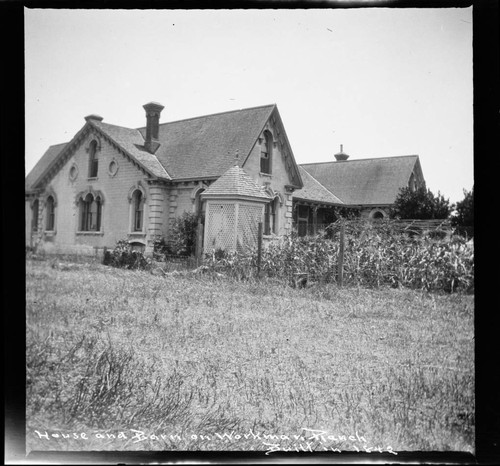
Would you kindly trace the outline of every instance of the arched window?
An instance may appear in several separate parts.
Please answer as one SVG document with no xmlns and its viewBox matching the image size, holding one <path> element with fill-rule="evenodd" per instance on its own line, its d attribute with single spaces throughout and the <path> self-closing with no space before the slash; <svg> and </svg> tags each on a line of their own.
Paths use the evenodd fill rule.
<svg viewBox="0 0 500 466">
<path fill-rule="evenodd" d="M 277 234 L 277 218 L 276 214 L 278 210 L 278 206 L 279 198 L 276 196 L 273 200 L 265 205 L 264 226 L 264 235 Z"/>
<path fill-rule="evenodd" d="M 97 141 L 93 140 L 90 144 L 89 149 L 89 178 L 96 178 L 98 175 L 98 168 L 97 145 Z"/>
<path fill-rule="evenodd" d="M 100 231 L 101 227 L 102 203 L 102 199 L 98 196 L 94 197 L 94 194 L 89 193 L 82 199 L 80 199 L 80 231 Z"/>
<path fill-rule="evenodd" d="M 377 209 L 375 209 L 370 212 L 370 218 L 374 220 L 380 220 L 385 218 L 386 216 L 385 212 L 383 210 Z"/>
<path fill-rule="evenodd" d="M 55 202 L 53 196 L 48 196 L 48 197 L 46 201 L 46 230 L 49 231 L 53 231 L 55 226 Z"/>
<path fill-rule="evenodd" d="M 260 169 L 261 173 L 271 174 L 272 170 L 272 148 L 273 142 L 272 137 L 269 131 L 264 131 L 264 138 L 261 147 Z"/>
<path fill-rule="evenodd" d="M 133 215 L 133 220 L 132 231 L 137 232 L 143 230 L 144 204 L 144 200 L 143 193 L 137 188 L 133 193 L 132 197 Z"/>
<path fill-rule="evenodd" d="M 417 191 L 416 190 L 416 179 L 414 173 L 412 173 L 410 177 L 409 184 L 409 188 L 411 192 Z"/>
<path fill-rule="evenodd" d="M 206 189 L 201 189 L 196 192 L 195 199 L 195 214 L 203 219 L 205 215 L 206 203 L 206 202 L 202 200 L 201 195 L 205 190 Z"/>
<path fill-rule="evenodd" d="M 39 203 L 38 199 L 35 199 L 32 205 L 32 231 L 38 231 L 38 227 L 39 209 Z"/>
</svg>

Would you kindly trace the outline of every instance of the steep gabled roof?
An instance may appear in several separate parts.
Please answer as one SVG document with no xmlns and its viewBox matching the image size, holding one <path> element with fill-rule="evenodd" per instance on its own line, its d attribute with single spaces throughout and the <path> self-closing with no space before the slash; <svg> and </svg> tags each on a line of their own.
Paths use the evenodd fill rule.
<svg viewBox="0 0 500 466">
<path fill-rule="evenodd" d="M 304 185 L 301 189 L 294 191 L 292 196 L 294 200 L 299 199 L 309 201 L 319 202 L 327 204 L 344 204 L 342 201 L 328 190 L 301 166 L 299 166 L 300 174 Z"/>
<path fill-rule="evenodd" d="M 407 186 L 413 170 L 418 161 L 418 155 L 363 159 L 306 164 L 300 165 L 304 169 L 328 190 L 336 195 L 347 205 L 384 205 L 393 204 L 401 188 Z"/>
<path fill-rule="evenodd" d="M 271 196 L 265 192 L 265 188 L 256 184 L 253 180 L 241 167 L 234 165 L 212 184 L 202 195 L 203 197 L 215 195 L 218 196 L 241 196 L 265 199 L 270 200 Z"/>
<path fill-rule="evenodd" d="M 124 150 L 152 175 L 162 179 L 171 179 L 169 174 L 159 161 L 155 154 L 149 153 L 144 147 L 144 139 L 140 131 L 136 129 L 132 129 L 105 123 L 101 121 L 92 120 L 91 124 L 100 130 Z"/>
<path fill-rule="evenodd" d="M 159 161 L 173 179 L 207 178 L 218 177 L 234 164 L 234 158 L 237 150 L 243 161 L 252 149 L 265 124 L 277 105 L 273 104 L 264 106 L 215 114 L 161 124 L 159 128 L 158 140 L 161 144 L 155 154 Z M 144 138 L 146 134 L 146 128 L 138 128 Z"/>
<path fill-rule="evenodd" d="M 44 154 L 25 178 L 25 190 L 28 191 L 32 190 L 35 184 L 38 180 L 43 174 L 48 167 L 54 163 L 57 157 L 63 150 L 66 147 L 67 143 L 63 143 L 50 146 Z"/>
</svg>

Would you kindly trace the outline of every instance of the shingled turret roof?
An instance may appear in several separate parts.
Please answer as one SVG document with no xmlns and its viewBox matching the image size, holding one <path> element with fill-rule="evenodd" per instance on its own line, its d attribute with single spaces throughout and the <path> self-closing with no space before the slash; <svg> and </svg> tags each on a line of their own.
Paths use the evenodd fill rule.
<svg viewBox="0 0 500 466">
<path fill-rule="evenodd" d="M 240 167 L 238 165 L 234 165 L 228 170 L 202 194 L 203 197 L 215 195 L 218 196 L 241 196 L 257 198 L 268 200 L 272 199 L 270 195 L 266 193 L 263 187 L 254 182 L 252 178 Z"/>
</svg>

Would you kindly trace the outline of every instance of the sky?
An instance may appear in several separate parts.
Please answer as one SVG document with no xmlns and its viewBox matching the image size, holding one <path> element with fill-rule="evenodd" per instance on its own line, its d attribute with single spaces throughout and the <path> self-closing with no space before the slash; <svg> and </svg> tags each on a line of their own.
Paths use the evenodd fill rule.
<svg viewBox="0 0 500 466">
<path fill-rule="evenodd" d="M 472 63 L 472 7 L 464 8 L 403 8 L 216 10 L 105 10 L 25 9 L 25 173 L 29 172 L 50 145 L 67 142 L 83 127 L 86 114 L 100 114 L 107 123 L 133 128 L 145 126 L 144 104 L 153 100 L 164 105 L 161 123 L 227 111 L 276 103 L 297 163 L 334 161 L 341 144 L 351 159 L 418 154 L 427 186 L 435 195 L 439 191 L 453 203 L 463 199 L 463 189 L 471 190 L 473 183 L 473 86 Z"/>
</svg>

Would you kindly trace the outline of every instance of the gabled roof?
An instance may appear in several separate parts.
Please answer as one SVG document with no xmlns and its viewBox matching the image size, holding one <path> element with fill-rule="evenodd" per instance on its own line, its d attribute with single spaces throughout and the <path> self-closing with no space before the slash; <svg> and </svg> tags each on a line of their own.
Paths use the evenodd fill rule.
<svg viewBox="0 0 500 466">
<path fill-rule="evenodd" d="M 64 152 L 72 149 L 91 126 L 105 136 L 128 156 L 154 177 L 167 180 L 175 180 L 217 178 L 232 166 L 237 152 L 241 160 L 246 160 L 271 115 L 277 116 L 280 122 L 276 104 L 215 114 L 161 124 L 159 128 L 158 141 L 160 145 L 154 155 L 150 153 L 144 147 L 146 128 L 133 129 L 114 125 L 90 118 L 85 125 L 70 142 L 50 147 L 25 179 L 25 189 L 29 190 L 34 188 L 61 158 L 65 158 Z M 288 168 L 297 174 L 296 183 L 301 184 L 299 170 L 292 157 Z"/>
<path fill-rule="evenodd" d="M 161 164 L 173 179 L 209 178 L 218 177 L 232 166 L 237 151 L 243 161 L 251 151 L 267 121 L 277 105 L 273 104 L 264 106 L 215 114 L 161 124 L 159 128 L 158 140 L 161 144 L 155 155 Z M 138 128 L 144 138 L 146 134 L 146 127 Z"/>
<path fill-rule="evenodd" d="M 170 175 L 161 164 L 155 154 L 152 154 L 145 149 L 144 144 L 144 139 L 140 131 L 136 129 L 132 129 L 101 122 L 92 119 L 91 124 L 111 139 L 123 149 L 152 175 L 162 179 L 171 179 Z"/>
<path fill-rule="evenodd" d="M 309 201 L 319 202 L 327 204 L 343 204 L 343 202 L 328 190 L 301 166 L 299 166 L 300 174 L 304 185 L 301 189 L 294 191 L 292 196 L 294 200 L 299 199 Z"/>
<path fill-rule="evenodd" d="M 303 168 L 328 190 L 336 195 L 347 205 L 386 205 L 393 204 L 401 188 L 407 186 L 411 175 L 419 159 L 417 155 L 337 161 L 320 163 L 302 164 Z"/>
<path fill-rule="evenodd" d="M 272 199 L 270 195 L 265 192 L 265 188 L 256 184 L 253 180 L 242 168 L 237 165 L 234 165 L 212 184 L 207 190 L 202 193 L 202 197 L 211 196 L 241 196 L 265 199 L 268 200 Z"/>
<path fill-rule="evenodd" d="M 37 181 L 42 175 L 45 172 L 46 168 L 53 164 L 58 155 L 62 152 L 62 150 L 66 147 L 67 143 L 63 143 L 50 146 L 41 158 L 34 167 L 25 178 L 25 190 L 28 191 L 32 189 Z"/>
</svg>

